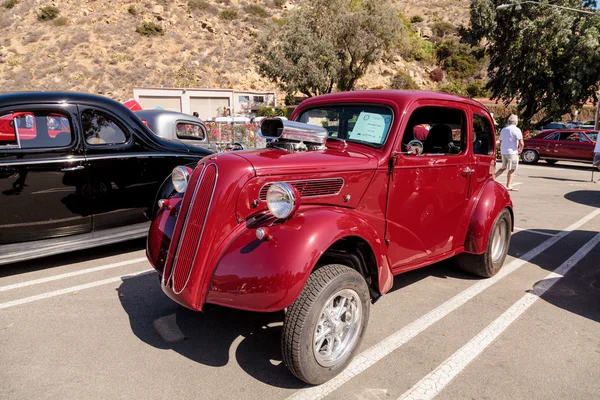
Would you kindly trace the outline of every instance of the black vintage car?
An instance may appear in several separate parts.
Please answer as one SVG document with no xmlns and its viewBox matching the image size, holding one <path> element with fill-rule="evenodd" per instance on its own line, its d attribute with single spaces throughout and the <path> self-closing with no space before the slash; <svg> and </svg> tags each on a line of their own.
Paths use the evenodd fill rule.
<svg viewBox="0 0 600 400">
<path fill-rule="evenodd" d="M 0 95 L 0 264 L 7 263 L 142 237 L 147 234 L 148 222 L 154 210 L 157 190 L 175 166 L 194 163 L 212 152 L 202 148 L 160 138 L 150 132 L 140 119 L 120 103 L 100 96 L 74 93 L 14 93 Z"/>
</svg>

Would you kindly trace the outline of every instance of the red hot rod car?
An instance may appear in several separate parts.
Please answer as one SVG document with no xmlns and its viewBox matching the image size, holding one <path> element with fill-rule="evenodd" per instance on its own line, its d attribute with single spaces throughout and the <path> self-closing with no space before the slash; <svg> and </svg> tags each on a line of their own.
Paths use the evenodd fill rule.
<svg viewBox="0 0 600 400">
<path fill-rule="evenodd" d="M 147 257 L 159 274 L 163 292 L 178 304 L 199 311 L 208 303 L 252 311 L 271 312 L 286 309 L 282 340 L 282 355 L 287 366 L 301 380 L 316 385 L 331 379 L 349 364 L 365 333 L 371 304 L 392 288 L 394 275 L 453 257 L 463 270 L 487 278 L 499 272 L 507 253 L 513 224 L 512 202 L 505 188 L 493 180 L 495 165 L 495 133 L 491 115 L 481 104 L 469 99 L 441 93 L 394 91 L 369 91 L 331 94 L 308 99 L 297 108 L 290 121 L 267 119 L 261 123 L 261 134 L 268 141 L 267 149 L 206 156 L 193 168 L 177 167 L 158 195 L 159 208 L 148 237 Z"/>
</svg>

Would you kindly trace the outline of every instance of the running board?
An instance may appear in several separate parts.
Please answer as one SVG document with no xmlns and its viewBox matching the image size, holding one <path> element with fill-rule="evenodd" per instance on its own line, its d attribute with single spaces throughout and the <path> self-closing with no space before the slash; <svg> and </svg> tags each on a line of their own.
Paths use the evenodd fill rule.
<svg viewBox="0 0 600 400">
<path fill-rule="evenodd" d="M 110 229 L 64 237 L 4 245 L 0 245 L 0 265 L 18 262 L 63 253 L 95 247 L 139 238 L 146 237 L 150 226 L 150 222 L 145 222 L 124 227 Z"/>
</svg>

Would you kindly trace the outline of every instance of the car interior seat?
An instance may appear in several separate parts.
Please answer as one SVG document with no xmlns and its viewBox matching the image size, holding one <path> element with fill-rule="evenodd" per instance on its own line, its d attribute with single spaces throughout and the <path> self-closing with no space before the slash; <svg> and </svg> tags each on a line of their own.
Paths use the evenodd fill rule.
<svg viewBox="0 0 600 400">
<path fill-rule="evenodd" d="M 426 140 L 425 140 L 423 153 L 434 154 L 444 154 L 451 153 L 452 133 L 452 129 L 448 125 L 442 124 L 434 125 L 430 130 Z"/>
</svg>

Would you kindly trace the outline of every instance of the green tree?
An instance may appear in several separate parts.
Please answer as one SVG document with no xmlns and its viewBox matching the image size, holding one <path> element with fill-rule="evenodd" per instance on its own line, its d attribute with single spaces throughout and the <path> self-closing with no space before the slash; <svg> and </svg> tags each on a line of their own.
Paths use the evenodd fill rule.
<svg viewBox="0 0 600 400">
<path fill-rule="evenodd" d="M 300 92 L 308 96 L 312 96 L 330 92 L 335 89 L 343 91 L 353 89 L 357 80 L 365 74 L 369 66 L 383 58 L 393 47 L 397 35 L 401 28 L 396 12 L 387 0 L 316 0 L 303 2 L 283 19 L 282 24 L 274 24 L 260 34 L 255 52 L 254 60 L 261 74 L 277 84 L 288 93 Z"/>
<path fill-rule="evenodd" d="M 490 60 L 488 72 L 490 79 L 488 86 L 493 98 L 509 103 L 517 99 L 519 112 L 527 122 L 540 111 L 545 115 L 538 123 L 542 123 L 568 112 L 573 107 L 581 107 L 600 87 L 600 18 L 593 16 L 538 5 L 524 4 L 519 11 L 514 8 L 496 11 L 496 6 L 505 2 L 498 0 L 471 0 L 471 28 L 464 37 L 473 44 L 483 42 Z M 581 1 L 565 0 L 560 4 L 576 8 L 581 7 Z"/>
<path fill-rule="evenodd" d="M 391 89 L 404 90 L 415 90 L 420 89 L 418 85 L 412 78 L 409 74 L 403 71 L 398 71 L 395 75 L 391 80 L 390 87 Z"/>
</svg>

